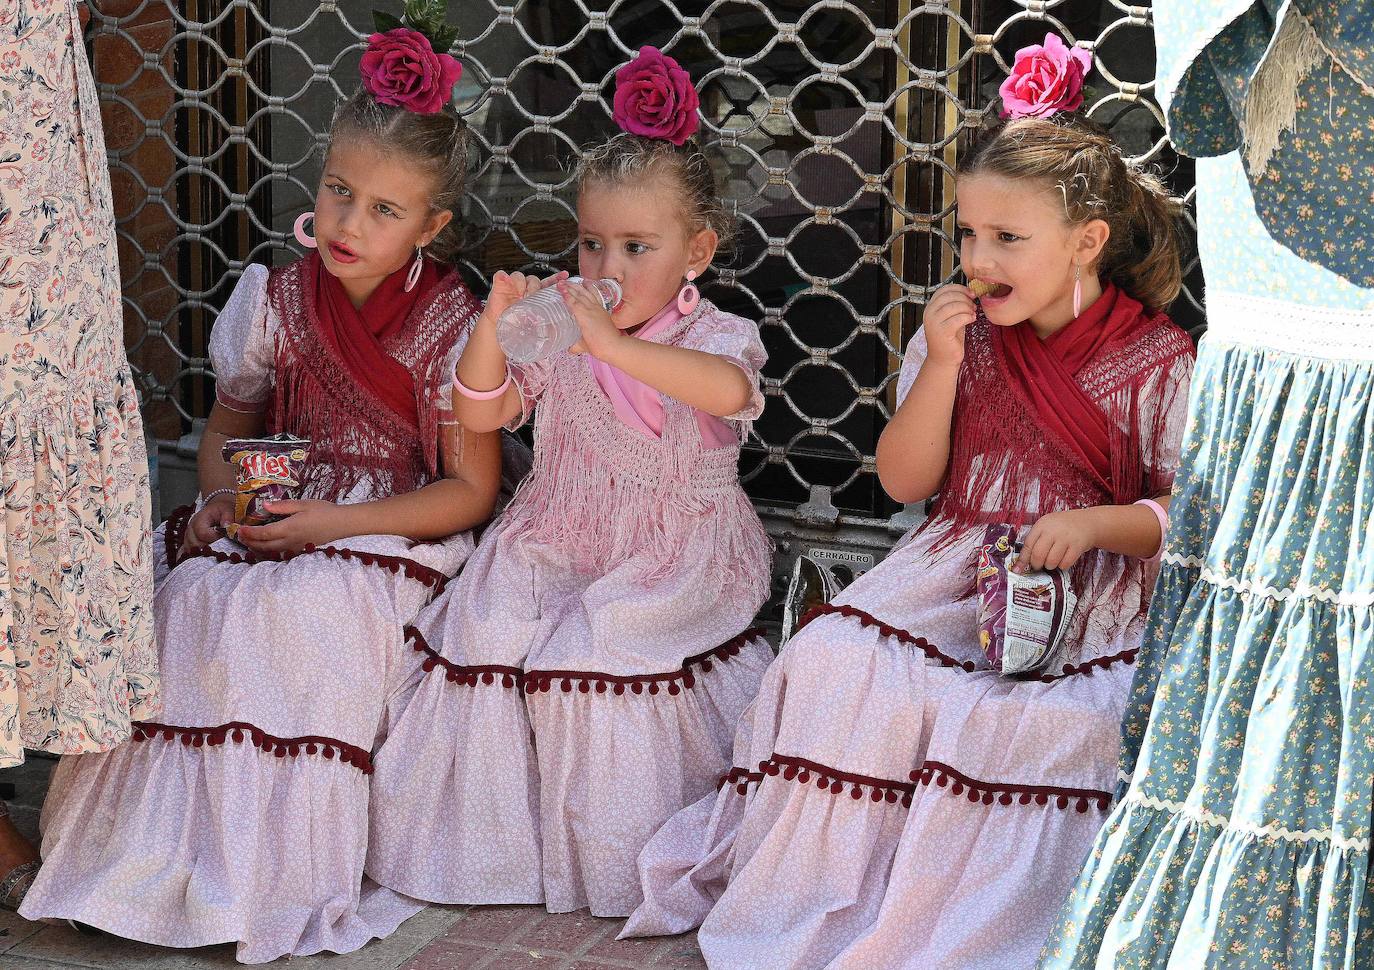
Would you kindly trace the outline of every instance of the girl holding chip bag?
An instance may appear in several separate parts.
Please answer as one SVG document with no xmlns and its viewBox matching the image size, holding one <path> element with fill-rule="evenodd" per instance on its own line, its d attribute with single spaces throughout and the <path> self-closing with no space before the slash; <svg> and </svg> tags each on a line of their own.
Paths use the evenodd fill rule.
<svg viewBox="0 0 1374 970">
<path fill-rule="evenodd" d="M 336 110 L 310 233 L 296 223 L 307 256 L 274 269 L 249 265 L 213 327 L 210 351 L 217 375 L 217 399 L 199 451 L 201 501 L 173 514 L 157 539 L 156 633 L 163 673 L 164 713 L 137 725 L 134 741 L 102 756 L 64 761 L 53 780 L 45 816 L 44 865 L 25 902 L 27 918 L 68 918 L 121 936 L 178 948 L 237 941 L 239 959 L 253 963 L 324 950 L 347 952 L 391 931 L 420 905 L 365 881 L 373 750 L 386 732 L 390 703 L 418 671 L 401 631 L 463 563 L 474 546 L 469 530 L 489 517 L 500 486 L 502 441 L 497 434 L 462 433 L 451 420 L 449 376 L 480 306 L 449 264 L 458 246 L 452 217 L 462 193 L 469 134 L 450 102 L 461 68 L 445 51 L 452 34 L 408 9 L 406 22 L 371 36 L 361 64 L 362 87 Z"/>
<path fill-rule="evenodd" d="M 1058 111 L 1076 108 L 1088 56 L 1049 36 L 1044 46 L 1023 50 L 1003 93 L 1010 118 L 963 157 L 957 181 L 962 266 L 975 285 L 946 285 L 926 305 L 923 326 L 906 349 L 895 414 L 877 448 L 877 467 L 885 488 L 899 502 L 935 500 L 930 516 L 880 564 L 826 605 L 785 645 L 736 737 L 735 761 L 722 789 L 671 819 L 639 857 L 646 901 L 627 922 L 626 935 L 678 933 L 700 924 L 700 947 L 711 967 L 973 968 L 1031 966 L 1108 806 L 1115 781 L 1119 726 L 1144 625 L 1182 431 L 1193 356 L 1192 341 L 1161 312 L 1181 289 L 1177 208 L 1154 177 L 1132 166 L 1100 128 Z M 981 629 L 975 579 L 1013 590 L 1004 621 L 1010 636 L 1015 609 L 1076 602 L 1059 656 L 1012 676 L 991 646 L 1002 640 L 994 622 Z M 997 583 L 999 555 L 1016 551 L 1011 570 L 1043 572 L 1066 585 Z"/>
</svg>

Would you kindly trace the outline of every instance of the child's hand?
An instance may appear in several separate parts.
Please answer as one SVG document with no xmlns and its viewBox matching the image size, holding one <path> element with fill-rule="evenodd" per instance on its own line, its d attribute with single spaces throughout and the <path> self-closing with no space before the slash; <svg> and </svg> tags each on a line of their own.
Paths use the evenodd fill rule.
<svg viewBox="0 0 1374 970">
<path fill-rule="evenodd" d="M 345 535 L 341 528 L 341 506 L 321 500 L 285 500 L 266 503 L 264 507 L 272 514 L 286 516 L 280 520 L 259 526 L 240 526 L 235 538 L 252 551 L 260 553 L 293 553 L 301 551 L 306 545 L 322 545 Z"/>
<path fill-rule="evenodd" d="M 956 367 L 962 363 L 964 355 L 964 330 L 978 318 L 972 292 L 968 287 L 952 283 L 941 288 L 932 296 L 925 309 L 923 321 L 928 349 L 927 360 L 946 365 Z"/>
<path fill-rule="evenodd" d="M 585 282 L 579 285 L 561 281 L 556 285 L 578 322 L 583 337 L 569 349 L 573 354 L 588 354 L 603 361 L 624 335 L 615 325 L 600 296 L 592 286 Z"/>
<path fill-rule="evenodd" d="M 1051 513 L 1040 518 L 1031 529 L 1012 568 L 1018 572 L 1056 568 L 1068 569 L 1075 565 L 1084 553 L 1099 546 L 1092 509 L 1077 509 Z"/>
<path fill-rule="evenodd" d="M 226 526 L 234 520 L 235 495 L 221 494 L 210 501 L 193 515 L 189 521 L 180 551 L 183 556 L 210 545 L 217 540 L 224 537 Z"/>
<path fill-rule="evenodd" d="M 542 280 L 533 274 L 496 272 L 493 277 L 491 289 L 482 314 L 488 316 L 494 321 L 511 305 L 553 283 L 559 282 L 567 277 L 567 272 L 562 272 Z"/>
</svg>

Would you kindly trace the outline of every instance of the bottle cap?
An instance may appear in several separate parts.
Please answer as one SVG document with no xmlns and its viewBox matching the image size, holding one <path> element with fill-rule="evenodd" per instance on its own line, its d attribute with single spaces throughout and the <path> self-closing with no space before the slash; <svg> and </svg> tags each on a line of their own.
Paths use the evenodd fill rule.
<svg viewBox="0 0 1374 970">
<path fill-rule="evenodd" d="M 604 308 L 609 311 L 614 311 L 623 301 L 623 289 L 617 280 L 610 278 L 605 278 L 598 281 L 598 285 L 603 288 L 608 288 L 612 294 L 609 304 L 603 294 L 602 300 Z M 580 284 L 584 282 L 584 278 L 580 276 L 570 276 L 566 282 Z"/>
</svg>

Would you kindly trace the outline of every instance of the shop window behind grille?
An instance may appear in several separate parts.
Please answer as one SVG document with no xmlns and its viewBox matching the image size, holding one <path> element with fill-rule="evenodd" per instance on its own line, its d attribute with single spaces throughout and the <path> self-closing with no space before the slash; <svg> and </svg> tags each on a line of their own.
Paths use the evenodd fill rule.
<svg viewBox="0 0 1374 970">
<path fill-rule="evenodd" d="M 1149 155 L 1170 168 L 1181 191 L 1191 176 L 1168 152 L 1149 95 L 1151 36 L 1140 9 L 1109 0 L 1065 0 L 1037 13 L 1012 0 L 969 2 L 742 0 L 552 0 L 507 7 L 476 1 L 451 5 L 465 72 L 458 99 L 478 138 L 463 216 L 468 239 L 462 267 L 479 294 L 496 269 L 549 270 L 573 266 L 575 225 L 569 171 L 578 146 L 607 132 L 614 69 L 643 44 L 657 44 L 682 61 L 700 83 L 706 141 L 741 227 L 737 251 L 703 287 L 720 305 L 760 321 L 771 358 L 766 374 L 768 407 L 741 459 L 746 486 L 760 506 L 787 515 L 800 506 L 816 521 L 885 522 L 897 509 L 878 488 L 871 455 L 891 406 L 900 349 L 919 323 L 921 305 L 932 289 L 957 273 L 951 178 L 962 136 L 995 101 L 996 87 L 1016 48 L 1053 29 L 1082 40 L 1102 38 L 1097 57 L 1113 76 L 1094 74 L 1095 117 L 1111 125 L 1134 155 Z M 311 204 L 332 108 L 352 87 L 374 0 L 322 4 L 305 0 L 151 0 L 139 6 L 106 4 L 91 21 L 96 72 L 105 97 L 117 186 L 129 195 L 119 214 L 130 348 L 157 435 L 173 440 L 206 412 L 213 395 L 203 358 L 212 319 L 247 261 L 280 262 L 292 256 L 291 222 Z M 1184 323 L 1196 323 L 1197 286 L 1182 304 Z"/>
</svg>

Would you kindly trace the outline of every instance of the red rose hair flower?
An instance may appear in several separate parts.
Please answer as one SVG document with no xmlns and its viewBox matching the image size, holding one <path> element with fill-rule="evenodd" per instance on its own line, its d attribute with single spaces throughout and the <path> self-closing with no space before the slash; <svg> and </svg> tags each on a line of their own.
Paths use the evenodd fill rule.
<svg viewBox="0 0 1374 970">
<path fill-rule="evenodd" d="M 678 146 L 682 145 L 697 131 L 699 99 L 690 76 L 675 59 L 650 46 L 641 47 L 638 57 L 617 70 L 613 109 L 613 119 L 620 128 L 631 134 L 667 140 Z"/>
<path fill-rule="evenodd" d="M 1092 55 L 1083 48 L 1067 46 L 1056 34 L 1047 33 L 1044 45 L 1032 45 L 1017 51 L 1011 74 L 998 89 L 1003 102 L 1002 117 L 1049 117 L 1061 111 L 1076 111 L 1083 103 L 1083 80 L 1092 69 Z"/>
<path fill-rule="evenodd" d="M 379 103 L 398 106 L 419 114 L 431 114 L 440 111 L 451 99 L 453 89 L 462 75 L 462 65 L 450 55 L 436 53 L 425 35 L 411 28 L 399 27 L 384 32 L 372 34 L 360 65 L 363 84 Z"/>
</svg>

